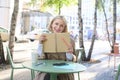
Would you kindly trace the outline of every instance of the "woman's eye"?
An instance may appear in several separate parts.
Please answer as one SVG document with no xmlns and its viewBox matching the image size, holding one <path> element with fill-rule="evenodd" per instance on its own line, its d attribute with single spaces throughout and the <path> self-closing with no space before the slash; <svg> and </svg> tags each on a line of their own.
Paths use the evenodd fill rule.
<svg viewBox="0 0 120 80">
<path fill-rule="evenodd" d="M 64 26 L 63 25 L 59 26 L 63 28 Z"/>
<path fill-rule="evenodd" d="M 58 25 L 58 23 L 55 23 L 55 25 Z"/>
</svg>

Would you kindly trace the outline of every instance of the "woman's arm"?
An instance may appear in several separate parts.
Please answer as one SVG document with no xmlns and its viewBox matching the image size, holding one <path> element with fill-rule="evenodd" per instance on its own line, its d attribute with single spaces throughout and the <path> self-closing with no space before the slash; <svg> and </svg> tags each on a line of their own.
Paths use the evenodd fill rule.
<svg viewBox="0 0 120 80">
<path fill-rule="evenodd" d="M 43 44 L 40 44 L 39 42 L 37 51 L 38 53 L 38 57 L 39 55 L 38 59 L 44 59 L 45 57 L 43 50 Z"/>
<path fill-rule="evenodd" d="M 76 56 L 72 53 L 66 53 L 66 57 L 68 61 L 72 61 L 76 62 Z"/>
<path fill-rule="evenodd" d="M 43 53 L 43 44 L 40 44 L 39 42 L 37 50 L 39 56 L 41 56 Z"/>
<path fill-rule="evenodd" d="M 42 33 L 39 39 L 39 42 L 37 50 L 38 54 L 40 57 L 40 58 L 44 58 L 43 46 L 42 41 L 43 43 L 46 39 L 46 36 L 43 34 Z"/>
<path fill-rule="evenodd" d="M 68 52 L 66 52 L 66 54 L 67 60 L 74 61 L 76 61 L 75 48 L 75 44 L 73 39 L 71 37 L 71 46 L 68 50 Z"/>
<path fill-rule="evenodd" d="M 43 34 L 42 33 L 39 39 L 38 49 L 37 50 L 40 57 L 43 53 L 43 46 L 42 41 L 43 43 L 46 39 L 46 36 Z"/>
</svg>

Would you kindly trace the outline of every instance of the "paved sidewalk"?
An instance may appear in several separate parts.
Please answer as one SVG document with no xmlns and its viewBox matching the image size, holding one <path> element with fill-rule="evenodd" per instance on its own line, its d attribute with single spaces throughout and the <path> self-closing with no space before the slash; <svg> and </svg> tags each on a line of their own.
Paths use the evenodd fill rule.
<svg viewBox="0 0 120 80">
<path fill-rule="evenodd" d="M 84 63 L 83 66 L 84 64 L 87 68 L 87 70 L 83 72 L 80 73 L 80 79 L 83 80 L 114 80 L 116 72 L 114 72 L 113 67 L 112 65 L 109 69 L 107 66 L 108 66 L 106 62 L 102 62 L 100 63 L 92 63 L 94 64 L 88 63 Z M 14 75 L 14 80 L 31 80 L 30 71 L 31 70 L 25 69 L 23 70 L 15 70 Z M 10 77 L 11 69 L 6 69 L 2 71 L 0 71 L 0 75 L 3 75 L 1 76 L 0 76 L 0 80 L 10 80 Z M 75 74 L 75 80 L 79 80 L 77 78 L 77 74 Z"/>
<path fill-rule="evenodd" d="M 115 78 L 115 76 L 116 72 L 114 72 L 113 67 L 113 60 L 111 60 L 111 64 L 109 68 L 108 65 L 108 55 L 107 57 L 106 53 L 109 53 L 109 49 L 107 48 L 108 46 L 107 44 L 102 42 L 98 42 L 99 44 L 98 44 L 96 45 L 95 43 L 95 49 L 93 51 L 92 59 L 100 60 L 102 62 L 94 63 L 87 62 L 85 63 L 81 63 L 87 67 L 87 71 L 86 69 L 85 71 L 80 73 L 80 79 L 83 80 L 114 80 Z M 22 45 L 20 44 L 15 45 L 18 47 L 19 46 L 19 49 L 16 49 L 14 55 L 14 62 L 19 62 L 21 63 L 25 61 L 30 60 L 31 55 L 29 51 L 30 50 L 23 50 L 25 49 L 30 45 L 24 44 L 27 46 L 23 47 L 20 47 Z M 14 80 L 31 80 L 30 71 L 31 70 L 25 69 L 23 70 L 15 70 L 14 73 L 15 71 L 14 76 Z M 10 80 L 11 69 L 9 68 L 5 68 L 4 66 L 4 70 L 0 71 L 0 80 Z M 75 80 L 77 80 L 77 76 L 75 73 Z M 117 61 L 118 62 L 120 62 L 119 60 L 120 60 L 120 58 L 118 58 Z M 100 44 L 104 44 L 104 46 L 100 45 L 98 45 Z M 89 45 L 89 43 L 86 43 L 86 45 Z"/>
</svg>

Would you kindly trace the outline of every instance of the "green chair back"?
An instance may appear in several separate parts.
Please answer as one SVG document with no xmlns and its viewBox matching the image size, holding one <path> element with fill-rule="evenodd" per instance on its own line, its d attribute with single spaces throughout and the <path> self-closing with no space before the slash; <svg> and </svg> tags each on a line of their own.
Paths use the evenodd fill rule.
<svg viewBox="0 0 120 80">
<path fill-rule="evenodd" d="M 119 80 L 120 70 L 120 64 L 119 64 L 117 72 L 115 76 L 115 80 Z"/>
<path fill-rule="evenodd" d="M 6 47 L 7 52 L 7 56 L 9 60 L 11 67 L 14 68 L 14 65 L 12 57 L 10 53 L 10 51 L 8 47 Z"/>
<path fill-rule="evenodd" d="M 13 78 L 14 70 L 15 69 L 26 69 L 21 65 L 14 64 L 12 57 L 10 53 L 10 51 L 8 47 L 6 47 L 7 52 L 7 56 L 9 60 L 12 70 L 11 71 L 11 76 L 10 80 L 11 80 L 15 79 Z"/>
<path fill-rule="evenodd" d="M 77 49 L 75 49 L 76 59 L 77 59 L 76 62 L 79 63 L 81 62 L 81 57 L 83 49 L 81 48 Z"/>
</svg>

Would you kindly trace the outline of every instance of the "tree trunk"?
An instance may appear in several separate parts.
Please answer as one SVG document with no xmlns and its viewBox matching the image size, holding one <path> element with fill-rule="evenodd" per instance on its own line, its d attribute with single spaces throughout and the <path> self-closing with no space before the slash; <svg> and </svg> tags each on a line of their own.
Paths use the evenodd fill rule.
<svg viewBox="0 0 120 80">
<path fill-rule="evenodd" d="M 105 18 L 106 30 L 107 34 L 107 38 L 111 48 L 112 50 L 112 46 L 110 38 L 110 34 L 108 28 L 108 24 L 107 15 L 106 15 L 104 3 L 103 4 L 102 0 L 101 1 L 101 3 L 103 11 Z"/>
<path fill-rule="evenodd" d="M 0 33 L 0 64 L 5 64 L 6 62 L 5 61 L 4 52 L 2 40 L 1 35 Z"/>
<path fill-rule="evenodd" d="M 59 4 L 58 15 L 62 14 L 61 13 L 61 3 L 59 1 Z"/>
<path fill-rule="evenodd" d="M 97 30 L 96 32 L 97 24 L 97 8 L 98 2 L 99 1 L 95 0 L 95 6 L 94 19 L 94 26 L 92 39 L 90 48 L 88 53 L 87 60 L 88 61 L 92 60 L 91 59 L 91 57 L 93 49 L 96 36 L 96 34 Z"/>
<path fill-rule="evenodd" d="M 112 45 L 113 43 L 112 47 L 112 51 L 110 52 L 114 52 L 114 45 L 116 42 L 116 19 L 117 21 L 116 12 L 117 9 L 116 4 L 116 0 L 113 0 L 113 34 Z"/>
<path fill-rule="evenodd" d="M 79 27 L 79 44 L 80 48 L 83 48 L 82 55 L 81 54 L 81 58 L 84 62 L 86 59 L 86 55 L 84 47 L 83 36 L 83 23 L 82 18 L 81 14 L 82 16 L 81 6 L 82 0 L 78 0 L 78 15 Z"/>
<path fill-rule="evenodd" d="M 19 0 L 14 0 L 14 10 L 13 10 L 11 22 L 10 31 L 9 44 L 8 43 L 9 46 L 11 55 L 14 56 L 12 55 L 14 46 L 15 34 L 15 30 L 16 26 L 17 18 L 19 7 Z"/>
<path fill-rule="evenodd" d="M 92 52 L 93 48 L 96 35 L 97 19 L 97 7 L 98 1 L 96 0 L 95 4 L 95 8 L 94 21 L 95 19 L 94 26 L 94 31 L 93 29 L 94 32 L 93 33 L 91 45 L 88 53 L 88 55 L 86 58 L 85 48 L 84 50 L 83 36 L 83 24 L 81 14 L 82 14 L 81 10 L 81 6 L 82 0 L 78 0 L 78 17 L 80 30 L 79 33 L 79 41 L 80 49 L 82 47 L 83 48 L 83 52 L 81 57 L 82 59 L 82 61 L 90 61 L 91 59 Z"/>
</svg>

